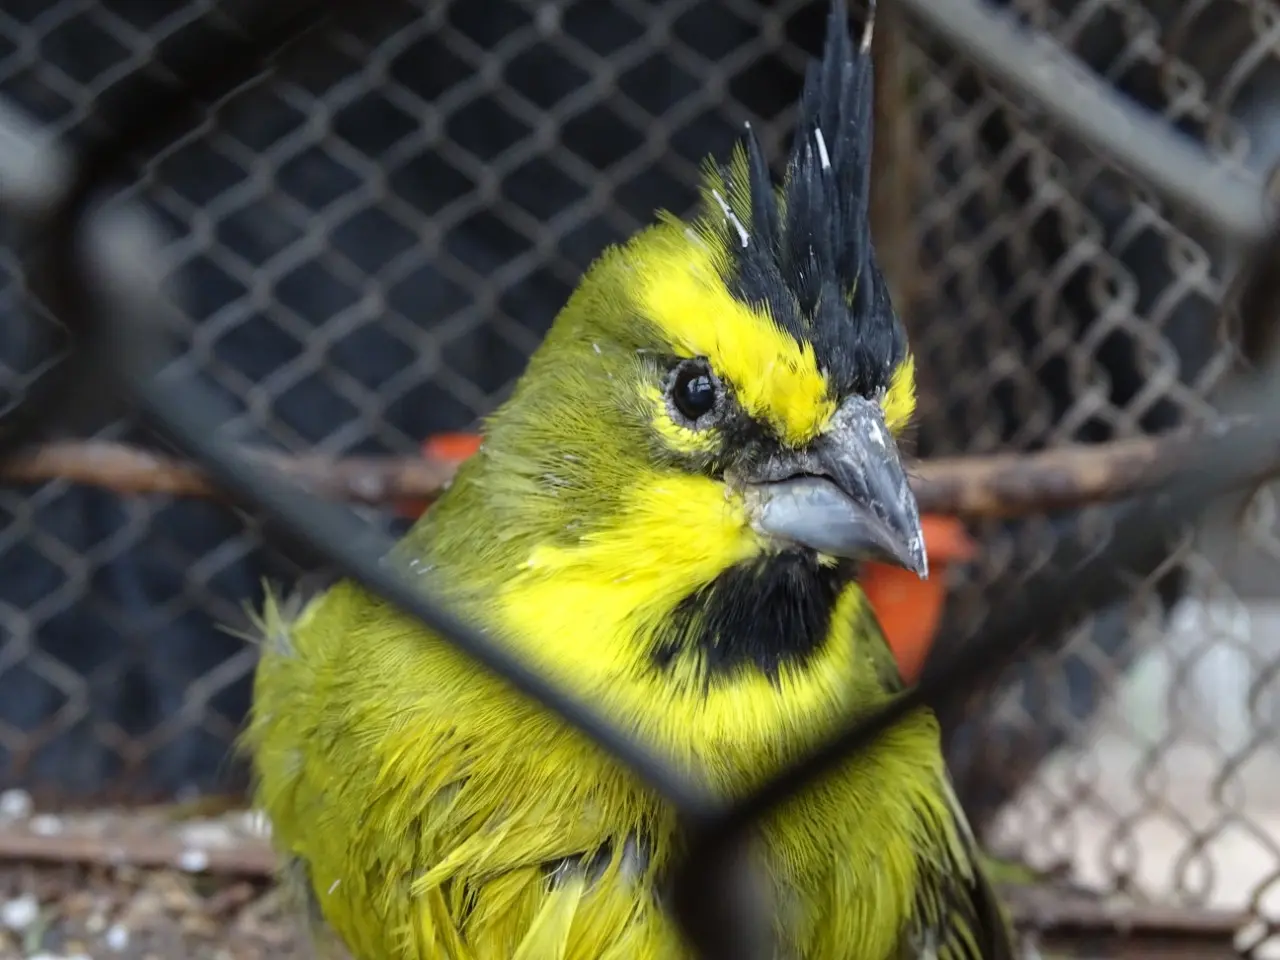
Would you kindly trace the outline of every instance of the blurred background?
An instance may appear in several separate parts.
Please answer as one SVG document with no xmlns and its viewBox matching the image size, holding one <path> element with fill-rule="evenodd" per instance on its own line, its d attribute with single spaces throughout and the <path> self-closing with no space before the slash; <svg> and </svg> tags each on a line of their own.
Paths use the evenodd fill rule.
<svg viewBox="0 0 1280 960">
<path fill-rule="evenodd" d="M 185 366 L 238 411 L 228 429 L 248 444 L 323 454 L 415 453 L 430 434 L 471 428 L 502 399 L 588 262 L 664 209 L 690 211 L 703 156 L 725 157 L 748 120 L 776 162 L 786 154 L 804 62 L 821 44 L 827 5 L 803 0 L 380 0 L 209 109 L 177 143 L 138 160 L 135 193 L 170 232 L 165 262 L 183 293 Z M 0 492 L 0 956 L 74 948 L 93 955 L 280 956 L 293 948 L 260 884 L 266 868 L 254 819 L 230 819 L 246 780 L 229 752 L 247 706 L 255 649 L 233 634 L 264 581 L 321 583 L 328 571 L 272 539 L 251 516 L 212 501 L 129 495 L 60 481 Z M 876 240 L 918 358 L 922 395 L 914 444 L 920 457 L 1044 449 L 1217 424 L 1216 396 L 1239 371 L 1238 349 L 1220 307 L 1238 264 L 1234 254 L 1051 125 L 1042 106 L 1015 98 L 884 0 L 877 30 Z M 1154 927 L 1185 929 L 1250 956 L 1280 956 L 1280 647 L 1280 529 L 1273 490 L 1266 488 L 1215 516 L 1115 606 L 1056 634 L 994 690 L 945 718 L 950 762 L 962 798 L 991 848 L 1053 869 Z M 1015 0 L 1008 11 L 1068 49 L 1106 82 L 1265 183 L 1280 155 L 1280 6 L 1263 0 Z M 73 142 L 110 120 L 109 90 L 140 72 L 165 75 L 165 49 L 236 27 L 227 5 L 201 0 L 7 0 L 0 8 L 0 93 Z M 984 616 L 1062 537 L 1087 535 L 1101 508 L 1044 518 L 972 525 L 976 558 L 951 570 L 941 649 L 980 634 Z M 10 399 L 58 358 L 56 324 L 33 335 L 13 253 L 0 248 L 0 387 Z M 155 448 L 158 442 L 109 405 L 68 433 Z M 173 825 L 172 856 L 139 851 Z M 406 522 L 392 510 L 363 511 L 390 530 Z M 230 878 L 204 887 L 190 875 Z"/>
</svg>

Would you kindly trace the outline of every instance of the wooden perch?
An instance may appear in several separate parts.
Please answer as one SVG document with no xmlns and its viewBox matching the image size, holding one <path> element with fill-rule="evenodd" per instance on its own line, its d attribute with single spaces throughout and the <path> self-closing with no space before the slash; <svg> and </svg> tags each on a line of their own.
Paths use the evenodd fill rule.
<svg viewBox="0 0 1280 960">
<path fill-rule="evenodd" d="M 1158 486 L 1181 471 L 1201 461 L 1210 444 L 1220 443 L 1242 424 L 1238 422 L 1201 435 L 1194 433 L 1130 439 L 1094 445 L 1072 445 L 1032 454 L 1006 454 L 915 461 L 909 468 L 922 512 L 974 518 L 1018 517 L 1126 498 Z M 12 485 L 35 484 L 58 480 L 101 487 L 126 495 L 160 494 L 176 497 L 227 499 L 224 493 L 200 466 L 181 459 L 127 445 L 100 441 L 63 441 L 37 447 L 0 466 L 0 482 Z M 456 465 L 423 457 L 363 457 L 336 459 L 311 456 L 292 456 L 245 447 L 244 455 L 279 471 L 309 491 L 324 498 L 375 505 L 433 498 L 448 483 Z M 1266 474 L 1280 473 L 1279 449 Z"/>
<path fill-rule="evenodd" d="M 916 461 L 909 468 L 921 511 L 975 518 L 1009 518 L 1082 507 L 1090 504 L 1119 500 L 1156 488 L 1197 462 L 1210 443 L 1217 444 L 1243 425 L 1241 421 L 1208 434 L 1185 434 L 1135 438 L 1090 445 L 1069 445 L 1031 454 L 1015 453 Z M 1280 473 L 1280 451 L 1275 451 L 1269 473 Z"/>
</svg>

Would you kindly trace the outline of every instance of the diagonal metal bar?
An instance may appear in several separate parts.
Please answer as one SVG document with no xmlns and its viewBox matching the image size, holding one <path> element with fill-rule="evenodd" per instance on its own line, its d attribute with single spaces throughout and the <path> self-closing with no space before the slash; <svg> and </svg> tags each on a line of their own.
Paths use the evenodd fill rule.
<svg viewBox="0 0 1280 960">
<path fill-rule="evenodd" d="M 1260 182 L 1210 155 L 1201 145 L 1115 90 L 1046 35 L 1020 26 L 1007 14 L 980 0 L 897 0 L 922 24 L 992 75 L 1027 97 L 1059 127 L 1190 213 L 1228 240 L 1248 244 L 1261 242 L 1268 227 L 1267 202 Z"/>
<path fill-rule="evenodd" d="M 39 223 L 39 232 L 47 236 L 45 297 L 62 320 L 85 335 L 77 346 L 78 358 L 112 359 L 119 389 L 181 446 L 209 464 L 216 476 L 252 505 L 279 520 L 284 530 L 444 636 L 460 649 L 554 711 L 621 760 L 682 812 L 693 816 L 706 812 L 710 799 L 666 763 L 587 706 L 529 668 L 498 641 L 481 633 L 434 602 L 419 585 L 410 583 L 381 562 L 392 542 L 346 512 L 299 493 L 294 486 L 235 456 L 234 450 L 216 438 L 218 427 L 228 419 L 211 393 L 194 383 L 182 384 L 156 376 L 170 358 L 164 350 L 165 335 L 175 327 L 164 314 L 168 301 L 161 292 L 159 247 L 141 212 L 122 204 L 93 211 L 93 204 L 133 151 L 173 135 L 191 108 L 255 76 L 283 46 L 313 32 L 330 5 L 304 0 L 281 9 L 268 4 L 255 4 L 240 36 L 229 32 L 218 45 L 202 47 L 175 87 L 140 89 L 133 109 L 116 107 L 123 119 L 84 151 L 72 168 L 75 172 Z M 25 155 L 15 152 L 15 171 Z M 16 129 L 14 143 L 25 142 Z"/>
<path fill-rule="evenodd" d="M 283 531 L 425 625 L 517 689 L 551 709 L 629 767 L 680 811 L 695 815 L 710 810 L 711 798 L 661 758 L 586 704 L 528 666 L 507 644 L 465 622 L 432 597 L 429 586 L 413 581 L 382 561 L 395 543 L 349 511 L 300 491 L 295 484 L 237 454 L 235 446 L 217 436 L 230 415 L 216 396 L 198 383 L 162 373 L 171 357 L 163 348 L 166 307 L 158 275 L 148 275 L 148 264 L 157 262 L 158 244 L 139 211 L 120 208 L 90 219 L 79 244 L 78 259 L 84 264 L 82 275 L 107 315 L 117 316 L 112 356 L 132 394 L 147 417 L 181 447 L 207 465 L 230 492 L 275 520 Z"/>
</svg>

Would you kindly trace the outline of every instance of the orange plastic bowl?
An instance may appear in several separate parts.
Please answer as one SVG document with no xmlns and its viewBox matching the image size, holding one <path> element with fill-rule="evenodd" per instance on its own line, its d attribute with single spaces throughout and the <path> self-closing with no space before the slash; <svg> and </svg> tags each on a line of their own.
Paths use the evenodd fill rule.
<svg viewBox="0 0 1280 960">
<path fill-rule="evenodd" d="M 917 678 L 933 641 L 945 601 L 945 570 L 948 563 L 971 559 L 974 547 L 962 524 L 952 516 L 924 515 L 922 525 L 931 571 L 930 579 L 923 581 L 908 571 L 880 564 L 868 564 L 863 575 L 863 586 L 905 680 L 909 683 Z M 422 452 L 427 457 L 447 463 L 459 464 L 478 450 L 482 437 L 469 433 L 443 433 L 434 435 L 422 444 Z M 425 509 L 426 503 L 403 503 L 398 508 L 404 515 L 416 517 Z"/>
<path fill-rule="evenodd" d="M 422 443 L 420 449 L 423 455 L 429 459 L 456 466 L 478 451 L 482 439 L 481 435 L 468 433 L 440 433 L 432 436 Z M 413 519 L 419 517 L 430 504 L 426 500 L 404 500 L 396 503 L 395 508 L 399 515 Z"/>
<path fill-rule="evenodd" d="M 940 515 L 924 515 L 922 524 L 930 568 L 930 579 L 922 580 L 913 573 L 896 567 L 872 563 L 863 571 L 862 584 L 906 682 L 911 683 L 917 679 L 936 634 L 946 597 L 945 569 L 949 563 L 970 559 L 974 553 L 974 546 L 961 523 L 953 517 Z"/>
<path fill-rule="evenodd" d="M 427 457 L 447 462 L 460 463 L 478 451 L 483 438 L 478 434 L 466 433 L 442 433 L 434 435 L 422 444 L 422 451 Z"/>
</svg>

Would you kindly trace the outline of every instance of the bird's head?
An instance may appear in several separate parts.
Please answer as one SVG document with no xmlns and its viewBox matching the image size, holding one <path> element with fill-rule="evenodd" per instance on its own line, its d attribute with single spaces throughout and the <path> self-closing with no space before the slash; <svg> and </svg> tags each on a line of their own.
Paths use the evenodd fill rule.
<svg viewBox="0 0 1280 960">
<path fill-rule="evenodd" d="M 464 503 L 496 508 L 500 542 L 524 550 L 523 569 L 543 570 L 558 583 L 558 602 L 571 606 L 573 580 L 613 582 L 661 619 L 680 606 L 689 627 L 707 628 L 718 591 L 730 590 L 740 616 L 778 617 L 763 606 L 804 607 L 831 585 L 832 595 L 855 574 L 857 560 L 887 561 L 926 576 L 926 558 L 917 506 L 900 459 L 898 440 L 914 409 L 913 362 L 872 247 L 868 220 L 872 85 L 868 29 L 857 46 L 849 38 L 843 1 L 833 3 L 824 54 L 807 75 L 795 140 L 783 184 L 775 188 L 757 140 L 750 131 L 727 165 L 709 167 L 699 215 L 689 222 L 668 216 L 594 263 L 556 321 L 510 401 L 489 421 L 483 453 L 464 469 Z"/>
</svg>

